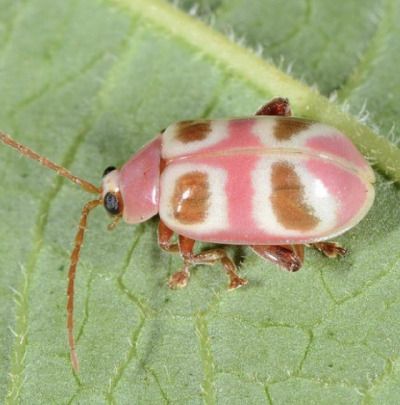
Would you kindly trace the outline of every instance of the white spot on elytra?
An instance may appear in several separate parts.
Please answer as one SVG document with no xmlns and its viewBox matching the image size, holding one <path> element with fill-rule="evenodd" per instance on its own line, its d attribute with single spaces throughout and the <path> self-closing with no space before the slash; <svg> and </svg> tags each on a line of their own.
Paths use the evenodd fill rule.
<svg viewBox="0 0 400 405">
<path fill-rule="evenodd" d="M 179 123 L 169 126 L 162 135 L 162 157 L 165 159 L 170 159 L 176 157 L 183 156 L 197 152 L 217 144 L 229 136 L 228 125 L 229 121 L 225 120 L 214 120 L 210 122 L 210 131 L 204 139 L 188 142 L 190 143 L 185 143 L 179 140 L 176 136 L 177 132 L 179 129 Z"/>
<path fill-rule="evenodd" d="M 304 189 L 304 203 L 313 208 L 315 216 L 320 220 L 319 224 L 314 228 L 309 231 L 299 231 L 286 229 L 278 220 L 274 212 L 270 199 L 272 192 L 272 167 L 274 163 L 287 161 L 287 155 L 282 154 L 282 156 L 264 157 L 260 159 L 252 173 L 252 181 L 254 192 L 252 208 L 252 214 L 255 221 L 261 228 L 277 236 L 283 236 L 281 238 L 318 236 L 334 228 L 337 220 L 338 202 L 321 181 L 310 174 L 305 165 L 306 159 L 300 157 L 290 158 L 290 164 L 294 166 L 296 173 L 299 177 Z"/>
<path fill-rule="evenodd" d="M 210 166 L 205 164 L 185 163 L 174 162 L 166 167 L 161 176 L 160 191 L 160 203 L 159 214 L 163 221 L 173 230 L 179 232 L 189 231 L 204 232 L 210 232 L 223 230 L 229 228 L 228 213 L 228 200 L 225 191 L 225 187 L 227 180 L 227 173 L 223 169 Z M 174 191 L 174 185 L 181 176 L 193 172 L 205 173 L 207 177 L 209 189 L 209 194 L 207 215 L 203 222 L 194 224 L 183 224 L 174 217 L 174 208 L 171 204 Z"/>
</svg>

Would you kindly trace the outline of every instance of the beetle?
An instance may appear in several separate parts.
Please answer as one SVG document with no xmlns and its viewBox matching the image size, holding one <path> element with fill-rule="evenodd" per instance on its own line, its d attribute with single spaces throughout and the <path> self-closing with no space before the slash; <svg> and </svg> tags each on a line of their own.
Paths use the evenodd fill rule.
<svg viewBox="0 0 400 405">
<path fill-rule="evenodd" d="M 171 125 L 135 154 L 119 169 L 112 167 L 105 169 L 101 187 L 97 187 L 12 139 L 9 135 L 0 132 L 0 140 L 4 143 L 98 196 L 84 205 L 70 260 L 67 295 L 67 326 L 72 366 L 77 372 L 78 364 L 73 329 L 74 281 L 89 212 L 101 204 L 114 219 L 108 229 L 114 228 L 121 219 L 130 224 L 137 224 L 159 214 L 158 243 L 163 251 L 180 253 L 183 260 L 183 269 L 173 274 L 168 283 L 171 288 L 185 287 L 189 279 L 191 267 L 198 264 L 212 265 L 220 261 L 229 278 L 229 288 L 234 289 L 247 284 L 247 280 L 238 276 L 236 266 L 223 249 L 217 247 L 194 254 L 195 241 L 249 246 L 256 254 L 292 272 L 299 270 L 304 261 L 304 246 L 312 246 L 330 258 L 344 256 L 346 248 L 328 240 L 345 232 L 354 226 L 366 215 L 374 200 L 374 173 L 366 160 L 346 136 L 336 129 L 327 125 L 304 119 L 292 117 L 289 101 L 280 97 L 272 100 L 260 108 L 253 117 L 231 119 L 182 121 Z M 179 241 L 171 242 L 175 233 Z"/>
</svg>

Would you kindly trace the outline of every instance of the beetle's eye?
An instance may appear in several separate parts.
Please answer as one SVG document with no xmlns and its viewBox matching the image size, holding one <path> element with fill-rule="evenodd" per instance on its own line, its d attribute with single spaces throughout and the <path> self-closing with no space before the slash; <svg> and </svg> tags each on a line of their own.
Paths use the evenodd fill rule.
<svg viewBox="0 0 400 405">
<path fill-rule="evenodd" d="M 119 203 L 117 195 L 111 192 L 107 192 L 104 197 L 104 206 L 107 211 L 112 215 L 117 215 L 120 213 L 121 209 L 120 203 Z"/>
<path fill-rule="evenodd" d="M 116 167 L 112 166 L 107 167 L 105 170 L 104 170 L 102 178 L 103 177 L 104 177 L 109 173 L 112 171 L 116 170 Z"/>
</svg>

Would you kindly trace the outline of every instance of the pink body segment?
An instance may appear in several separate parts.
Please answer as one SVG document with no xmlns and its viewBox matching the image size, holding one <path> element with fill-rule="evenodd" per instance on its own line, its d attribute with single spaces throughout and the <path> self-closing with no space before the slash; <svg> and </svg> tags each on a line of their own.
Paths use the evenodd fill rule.
<svg viewBox="0 0 400 405">
<path fill-rule="evenodd" d="M 373 173 L 364 158 L 346 137 L 330 127 L 295 118 L 269 117 L 255 117 L 246 119 L 210 121 L 176 124 L 166 129 L 162 139 L 162 157 L 166 159 L 166 166 L 161 176 L 159 215 L 166 225 L 177 233 L 193 239 L 218 243 L 241 244 L 273 244 L 308 243 L 329 239 L 346 231 L 362 219 L 374 200 Z"/>
<path fill-rule="evenodd" d="M 131 158 L 119 171 L 119 177 L 118 181 L 120 190 L 124 204 L 123 216 L 126 223 L 137 223 L 142 222 L 152 217 L 158 213 L 159 197 L 159 184 L 160 170 L 161 148 L 161 138 L 159 136 L 146 145 Z"/>
<path fill-rule="evenodd" d="M 374 182 L 375 176 L 371 168 L 368 163 L 360 153 L 349 140 L 342 135 L 339 136 L 337 132 L 329 136 L 316 136 L 307 140 L 305 146 L 311 150 L 318 152 L 322 154 L 327 154 L 327 156 L 334 156 L 341 161 L 346 161 L 351 163 L 350 167 L 357 168 L 370 182 Z"/>
</svg>

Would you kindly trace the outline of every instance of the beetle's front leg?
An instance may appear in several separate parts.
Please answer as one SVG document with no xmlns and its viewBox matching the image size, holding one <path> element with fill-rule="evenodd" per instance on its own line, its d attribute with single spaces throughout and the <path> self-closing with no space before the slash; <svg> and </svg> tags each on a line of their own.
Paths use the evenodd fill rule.
<svg viewBox="0 0 400 405">
<path fill-rule="evenodd" d="M 180 247 L 178 243 L 171 243 L 171 240 L 174 234 L 174 232 L 164 224 L 160 218 L 158 229 L 158 243 L 160 248 L 165 251 L 169 253 L 176 253 L 180 251 Z M 187 285 L 188 280 L 190 276 L 189 268 L 191 264 L 185 261 L 183 270 L 175 273 L 171 276 L 168 284 L 171 288 L 184 287 Z"/>
<path fill-rule="evenodd" d="M 179 235 L 179 244 L 177 244 L 178 249 L 181 255 L 184 260 L 184 267 L 181 271 L 173 273 L 169 280 L 168 284 L 170 288 L 181 288 L 186 287 L 190 276 L 190 268 L 192 264 L 190 258 L 193 254 L 193 249 L 195 241 L 191 239 L 183 237 L 184 236 Z"/>
<path fill-rule="evenodd" d="M 169 284 L 170 288 L 180 288 L 186 286 L 190 275 L 190 267 L 197 264 L 214 265 L 220 260 L 230 280 L 229 289 L 234 289 L 246 284 L 248 281 L 238 276 L 236 266 L 223 249 L 213 249 L 207 250 L 198 254 L 194 254 L 193 251 L 195 241 L 183 236 L 179 236 L 179 246 L 181 255 L 184 261 L 184 268 L 182 271 L 174 273 L 169 280 Z"/>
</svg>

